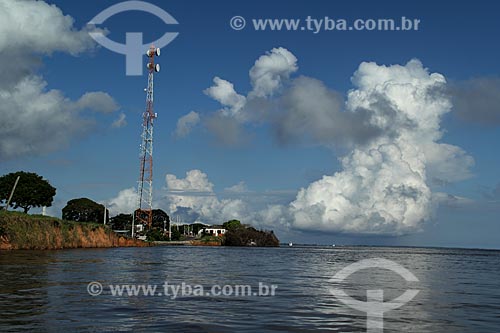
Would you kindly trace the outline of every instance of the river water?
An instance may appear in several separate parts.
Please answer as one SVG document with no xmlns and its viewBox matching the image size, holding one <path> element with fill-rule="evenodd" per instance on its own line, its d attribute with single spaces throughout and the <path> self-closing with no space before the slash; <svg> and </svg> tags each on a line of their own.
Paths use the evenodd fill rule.
<svg viewBox="0 0 500 333">
<path fill-rule="evenodd" d="M 417 296 L 402 307 L 384 313 L 383 323 L 385 332 L 500 332 L 500 251 L 420 248 L 316 247 L 247 248 L 166 246 L 146 248 L 79 249 L 54 251 L 22 251 L 0 252 L 0 332 L 168 332 L 367 332 L 366 313 L 351 308 L 333 296 L 329 288 L 340 288 L 356 299 L 366 301 L 366 290 L 381 289 L 386 303 L 410 289 L 420 290 Z M 380 268 L 364 269 L 352 274 L 342 282 L 333 283 L 330 279 L 343 268 L 361 259 L 384 258 L 405 267 L 417 278 L 418 282 L 409 282 L 394 272 Z M 134 284 L 157 286 L 153 296 L 141 293 L 117 295 L 114 287 Z M 231 295 L 237 285 L 250 286 L 253 292 L 248 295 Z M 203 295 L 189 293 L 189 288 L 203 288 Z M 178 295 L 163 288 L 165 283 L 178 289 Z M 93 280 L 103 286 L 102 293 L 94 296 L 89 293 L 100 293 L 97 284 L 88 287 Z M 273 284 L 276 288 L 273 296 L 270 291 Z"/>
</svg>

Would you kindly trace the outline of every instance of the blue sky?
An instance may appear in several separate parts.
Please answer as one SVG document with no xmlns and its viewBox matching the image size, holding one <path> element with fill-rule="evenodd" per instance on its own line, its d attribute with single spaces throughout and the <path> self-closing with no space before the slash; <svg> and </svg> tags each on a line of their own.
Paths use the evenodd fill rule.
<svg viewBox="0 0 500 333">
<path fill-rule="evenodd" d="M 310 141 L 281 143 L 273 138 L 273 122 L 259 121 L 239 123 L 250 139 L 244 144 L 229 147 L 216 140 L 204 121 L 223 107 L 203 91 L 213 85 L 213 77 L 219 77 L 232 83 L 237 93 L 246 97 L 254 89 L 248 73 L 257 60 L 274 48 L 284 48 L 296 57 L 298 69 L 291 72 L 290 80 L 303 76 L 319 80 L 327 87 L 346 97 L 348 91 L 356 88 L 350 80 L 362 62 L 374 62 L 380 65 L 404 65 L 416 57 L 430 73 L 441 73 L 458 94 L 477 88 L 479 96 L 496 96 L 490 92 L 498 87 L 500 46 L 497 42 L 500 24 L 496 16 L 500 5 L 488 1 L 423 3 L 394 1 L 323 2 L 319 1 L 238 1 L 148 1 L 167 11 L 179 22 L 179 26 L 166 26 L 158 17 L 142 12 L 125 12 L 109 18 L 103 25 L 109 32 L 109 39 L 124 43 L 126 32 L 143 32 L 145 42 L 157 39 L 166 31 L 179 32 L 179 36 L 163 49 L 158 61 L 163 68 L 155 78 L 155 110 L 160 115 L 155 124 L 154 175 L 155 199 L 158 205 L 169 213 L 173 204 L 168 201 L 169 190 L 164 175 L 169 174 L 183 180 L 189 170 L 199 170 L 206 175 L 199 188 L 186 188 L 185 198 L 189 198 L 189 191 L 206 191 L 210 200 L 216 197 L 217 202 L 207 204 L 221 209 L 224 200 L 241 200 L 247 206 L 239 218 L 245 222 L 249 213 L 264 209 L 270 203 L 285 207 L 296 198 L 298 191 L 321 178 L 342 170 L 338 159 L 353 150 L 348 146 L 332 146 Z M 122 190 L 136 186 L 139 171 L 138 152 L 141 118 L 145 105 L 146 76 L 125 76 L 125 56 L 94 45 L 74 55 L 57 48 L 50 52 L 32 51 L 42 65 L 30 68 L 30 75 L 37 75 L 48 83 L 44 90 L 57 89 L 69 100 L 76 101 L 88 91 L 106 92 L 119 106 L 116 111 L 83 110 L 75 120 L 93 119 L 93 124 L 77 134 L 64 136 L 67 144 L 60 143 L 48 151 L 43 149 L 4 158 L 0 165 L 1 174 L 21 170 L 37 172 L 50 181 L 58 190 L 51 214 L 59 214 L 66 201 L 76 197 L 88 197 L 100 202 L 110 202 Z M 472 110 L 460 112 L 454 107 L 440 118 L 440 128 L 445 135 L 438 141 L 459 147 L 475 160 L 467 179 L 439 184 L 426 181 L 432 193 L 450 194 L 455 200 L 442 201 L 432 208 L 432 216 L 422 223 L 423 232 L 407 232 L 398 236 L 376 233 L 371 236 L 341 229 L 297 227 L 301 223 L 284 226 L 277 222 L 261 221 L 256 225 L 276 229 L 282 241 L 317 243 L 382 244 L 500 248 L 499 232 L 500 194 L 498 189 L 500 158 L 495 143 L 500 139 L 498 99 L 490 101 L 478 98 L 491 109 L 487 121 Z M 304 18 L 309 15 L 316 18 L 344 18 L 348 20 L 409 17 L 421 19 L 419 31 L 322 31 L 317 34 L 307 31 L 256 31 L 249 25 L 252 18 Z M 120 1 L 46 1 L 74 19 L 73 30 L 80 30 L 100 11 Z M 178 139 L 174 134 L 178 120 L 193 110 L 203 119 L 187 136 Z M 235 15 L 246 17 L 247 27 L 239 32 L 230 28 L 229 21 Z M 213 211 L 207 215 L 195 210 L 203 205 L 199 203 L 191 207 L 200 221 L 217 222 Z M 487 80 L 489 93 L 481 94 L 472 79 Z M 125 113 L 127 125 L 119 128 L 110 126 L 121 114 Z M 0 43 L 0 50 L 17 38 L 4 29 L 5 44 Z M 226 189 L 241 182 L 245 182 L 238 192 Z M 1 62 L 12 62 L 16 58 L 2 57 Z M 182 198 L 178 203 L 191 204 Z M 213 188 L 207 187 L 207 178 Z"/>
</svg>

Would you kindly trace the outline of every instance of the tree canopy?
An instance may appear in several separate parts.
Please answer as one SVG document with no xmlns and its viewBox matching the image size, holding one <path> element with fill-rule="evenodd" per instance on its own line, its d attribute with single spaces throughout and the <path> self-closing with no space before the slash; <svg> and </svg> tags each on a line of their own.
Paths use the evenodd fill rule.
<svg viewBox="0 0 500 333">
<path fill-rule="evenodd" d="M 196 235 L 198 234 L 200 230 L 204 229 L 206 226 L 206 225 L 199 223 L 193 223 L 195 224 L 191 224 L 190 227 L 194 235 Z"/>
<path fill-rule="evenodd" d="M 18 183 L 10 204 L 14 209 L 23 208 L 25 214 L 33 207 L 40 207 L 44 206 L 49 207 L 52 205 L 53 199 L 56 193 L 56 189 L 50 185 L 50 183 L 35 173 L 20 171 L 19 172 L 11 173 L 0 177 L 0 202 L 7 202 L 8 199 L 17 177 L 20 176 Z"/>
<path fill-rule="evenodd" d="M 173 225 L 171 229 L 171 240 L 173 241 L 177 241 L 181 240 L 181 236 L 182 236 L 178 226 L 177 225 Z"/>
<path fill-rule="evenodd" d="M 170 219 L 167 213 L 164 211 L 160 209 L 153 209 L 152 212 L 152 224 L 153 228 L 157 228 L 163 230 L 164 227 L 168 229 L 169 223 L 170 223 Z"/>
<path fill-rule="evenodd" d="M 87 198 L 71 199 L 67 204 L 62 210 L 62 219 L 80 222 L 86 222 L 103 223 L 104 212 L 105 206 L 91 200 Z M 109 213 L 106 209 L 107 223 L 109 220 Z"/>
<path fill-rule="evenodd" d="M 225 229 L 230 230 L 237 229 L 241 227 L 242 226 L 240 221 L 238 220 L 233 219 L 226 222 L 222 225 Z"/>
<path fill-rule="evenodd" d="M 148 241 L 168 241 L 168 237 L 159 229 L 153 228 L 146 232 L 146 236 Z"/>
<path fill-rule="evenodd" d="M 266 231 L 258 230 L 252 227 L 245 227 L 243 226 L 239 228 L 235 228 L 228 230 L 225 234 L 225 241 L 224 245 L 229 246 L 259 246 L 263 247 L 270 246 L 279 246 L 279 241 L 275 235 L 273 231 Z"/>
<path fill-rule="evenodd" d="M 132 222 L 133 218 L 132 214 L 120 214 L 110 218 L 110 223 L 113 229 L 116 230 L 130 230 L 132 226 Z"/>
</svg>

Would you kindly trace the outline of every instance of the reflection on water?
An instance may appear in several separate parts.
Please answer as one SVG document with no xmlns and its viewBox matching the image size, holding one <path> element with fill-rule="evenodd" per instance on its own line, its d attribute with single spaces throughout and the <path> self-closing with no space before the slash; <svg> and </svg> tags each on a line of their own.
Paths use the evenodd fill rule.
<svg viewBox="0 0 500 333">
<path fill-rule="evenodd" d="M 494 332 L 500 329 L 500 252 L 494 251 L 407 248 L 366 248 L 362 247 L 340 248 L 298 247 L 288 248 L 155 247 L 50 251 L 16 251 L 0 253 L 0 332 L 96 332 L 101 331 L 248 332 L 314 332 L 318 331 L 365 332 L 365 314 L 349 308 L 332 297 L 328 290 L 330 278 L 343 267 L 358 260 L 377 257 L 392 260 L 409 269 L 419 278 L 420 282 L 410 287 L 422 290 L 415 299 L 401 308 L 385 314 L 385 332 Z M 201 284 L 208 289 L 213 285 L 256 285 L 260 282 L 279 286 L 274 297 L 182 297 L 175 299 L 167 297 L 114 297 L 106 290 L 102 295 L 94 297 L 87 294 L 87 284 L 91 281 L 99 281 L 105 286 L 111 284 L 163 284 L 164 280 L 172 284 Z M 355 272 L 342 286 L 351 296 L 366 301 L 366 289 L 383 289 L 386 301 L 402 294 L 409 286 L 402 278 L 392 272 L 377 269 Z"/>
</svg>

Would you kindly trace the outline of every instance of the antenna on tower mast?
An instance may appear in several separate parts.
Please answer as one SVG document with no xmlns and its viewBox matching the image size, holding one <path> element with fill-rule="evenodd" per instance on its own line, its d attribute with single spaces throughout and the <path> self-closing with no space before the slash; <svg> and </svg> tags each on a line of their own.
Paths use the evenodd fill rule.
<svg viewBox="0 0 500 333">
<path fill-rule="evenodd" d="M 160 65 L 154 62 L 155 56 L 160 56 L 160 48 L 155 48 L 153 44 L 146 53 L 149 59 L 147 64 L 148 74 L 148 83 L 146 91 L 146 109 L 143 115 L 141 140 L 140 151 L 140 174 L 138 184 L 138 195 L 137 208 L 133 215 L 132 232 L 132 238 L 135 232 L 135 223 L 140 224 L 149 228 L 152 223 L 152 189 L 153 167 L 153 128 L 154 120 L 158 116 L 153 110 L 153 80 L 154 72 L 160 72 Z"/>
</svg>

